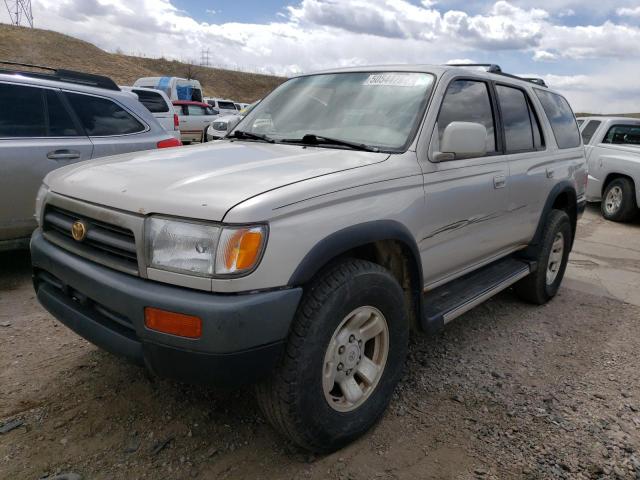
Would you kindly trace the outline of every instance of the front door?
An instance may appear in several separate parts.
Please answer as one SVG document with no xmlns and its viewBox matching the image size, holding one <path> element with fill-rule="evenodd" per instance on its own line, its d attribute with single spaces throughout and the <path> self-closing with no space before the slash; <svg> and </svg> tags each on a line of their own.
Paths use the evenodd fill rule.
<svg viewBox="0 0 640 480">
<path fill-rule="evenodd" d="M 420 244 L 426 286 L 434 286 L 445 282 L 461 274 L 466 270 L 497 257 L 508 248 L 510 241 L 509 226 L 505 220 L 507 216 L 509 171 L 507 161 L 500 153 L 501 147 L 496 125 L 496 110 L 489 84 L 481 80 L 469 79 L 457 79 L 449 83 L 432 137 L 430 151 L 437 151 L 440 139 L 445 128 L 451 122 L 471 122 L 483 124 L 487 130 L 486 156 L 472 158 L 458 158 L 437 163 L 426 162 L 423 175 L 426 200 L 425 226 Z"/>
</svg>

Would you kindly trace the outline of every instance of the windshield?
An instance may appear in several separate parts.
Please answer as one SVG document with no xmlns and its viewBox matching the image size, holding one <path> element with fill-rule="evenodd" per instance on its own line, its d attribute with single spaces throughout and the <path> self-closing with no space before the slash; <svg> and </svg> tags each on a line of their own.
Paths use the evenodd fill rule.
<svg viewBox="0 0 640 480">
<path fill-rule="evenodd" d="M 266 135 L 274 140 L 297 139 L 309 134 L 333 138 L 380 148 L 387 151 L 400 151 L 405 149 L 428 100 L 434 80 L 432 74 L 408 72 L 358 72 L 354 73 L 320 74 L 296 78 L 286 82 L 255 107 L 238 126 L 237 130 L 257 134 Z"/>
</svg>

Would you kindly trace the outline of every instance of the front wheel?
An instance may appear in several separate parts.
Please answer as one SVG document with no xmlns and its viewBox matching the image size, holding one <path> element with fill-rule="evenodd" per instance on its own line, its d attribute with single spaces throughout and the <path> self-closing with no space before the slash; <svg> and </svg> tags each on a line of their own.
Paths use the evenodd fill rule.
<svg viewBox="0 0 640 480">
<path fill-rule="evenodd" d="M 565 272 L 572 243 L 572 229 L 570 219 L 566 212 L 559 210 L 552 210 L 547 219 L 542 237 L 542 243 L 538 257 L 536 271 L 516 283 L 514 287 L 515 293 L 523 300 L 540 305 L 546 303 L 557 294 Z"/>
<path fill-rule="evenodd" d="M 307 289 L 292 326 L 283 360 L 270 379 L 256 388 L 259 405 L 266 417 L 277 429 L 303 448 L 317 452 L 329 452 L 338 449 L 366 432 L 379 418 L 385 410 L 400 376 L 406 354 L 409 329 L 402 288 L 386 269 L 368 261 L 349 259 L 336 264 L 317 277 Z"/>
</svg>

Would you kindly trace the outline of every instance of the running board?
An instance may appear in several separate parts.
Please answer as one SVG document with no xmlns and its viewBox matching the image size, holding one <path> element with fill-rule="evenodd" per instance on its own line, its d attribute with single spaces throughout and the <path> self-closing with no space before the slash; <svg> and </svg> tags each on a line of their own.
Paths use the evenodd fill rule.
<svg viewBox="0 0 640 480">
<path fill-rule="evenodd" d="M 525 277 L 535 269 L 535 263 L 525 261 L 510 257 L 506 257 L 450 282 L 429 292 L 424 295 L 424 311 L 423 326 L 426 331 L 432 331 L 436 330 Z"/>
</svg>

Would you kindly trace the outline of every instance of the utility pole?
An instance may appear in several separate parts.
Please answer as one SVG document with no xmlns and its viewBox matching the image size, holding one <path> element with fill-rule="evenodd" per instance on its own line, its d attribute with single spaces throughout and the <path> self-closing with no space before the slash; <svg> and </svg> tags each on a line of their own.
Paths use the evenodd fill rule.
<svg viewBox="0 0 640 480">
<path fill-rule="evenodd" d="M 5 5 L 10 17 L 11 24 L 17 26 L 27 25 L 33 29 L 33 17 L 31 0 L 4 0 Z"/>
<path fill-rule="evenodd" d="M 203 49 L 201 51 L 201 66 L 209 67 L 210 63 L 210 48 L 205 49 L 207 50 Z"/>
</svg>

